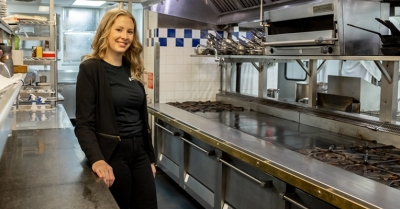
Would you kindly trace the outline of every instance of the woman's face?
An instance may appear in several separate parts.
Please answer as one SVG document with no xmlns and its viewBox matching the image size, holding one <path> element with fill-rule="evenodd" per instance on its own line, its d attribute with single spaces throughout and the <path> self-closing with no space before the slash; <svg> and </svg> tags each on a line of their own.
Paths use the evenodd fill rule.
<svg viewBox="0 0 400 209">
<path fill-rule="evenodd" d="M 122 15 L 118 17 L 117 17 L 114 23 L 111 28 L 111 30 L 108 36 L 108 50 L 115 53 L 119 55 L 123 55 L 125 52 L 130 46 L 133 40 L 134 34 L 134 24 L 131 18 Z"/>
</svg>

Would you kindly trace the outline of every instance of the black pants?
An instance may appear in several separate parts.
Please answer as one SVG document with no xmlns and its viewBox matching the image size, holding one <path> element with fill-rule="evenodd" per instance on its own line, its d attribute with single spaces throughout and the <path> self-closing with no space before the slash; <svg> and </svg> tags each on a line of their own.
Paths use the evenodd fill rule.
<svg viewBox="0 0 400 209">
<path fill-rule="evenodd" d="M 133 139 L 122 139 L 119 143 L 110 159 L 109 164 L 113 169 L 115 180 L 113 184 L 110 188 L 111 193 L 121 209 L 157 209 L 157 203 L 155 183 L 151 168 L 150 162 L 147 154 L 144 150 L 144 146 L 142 137 L 136 137 Z"/>
</svg>

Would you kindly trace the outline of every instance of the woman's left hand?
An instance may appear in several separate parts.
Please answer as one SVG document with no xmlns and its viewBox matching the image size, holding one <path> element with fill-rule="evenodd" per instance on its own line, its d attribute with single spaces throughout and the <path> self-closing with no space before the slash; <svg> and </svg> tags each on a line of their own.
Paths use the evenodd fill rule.
<svg viewBox="0 0 400 209">
<path fill-rule="evenodd" d="M 154 163 L 151 163 L 151 167 L 153 175 L 154 179 L 156 174 L 156 169 Z"/>
</svg>

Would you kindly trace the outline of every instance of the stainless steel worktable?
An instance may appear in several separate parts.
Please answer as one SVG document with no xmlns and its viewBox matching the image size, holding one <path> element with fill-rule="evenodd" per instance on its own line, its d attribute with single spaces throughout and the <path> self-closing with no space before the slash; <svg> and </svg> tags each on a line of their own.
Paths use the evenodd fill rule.
<svg viewBox="0 0 400 209">
<path fill-rule="evenodd" d="M 398 208 L 398 199 L 400 199 L 400 190 L 396 189 L 357 175 L 293 151 L 294 150 L 319 145 L 321 146 L 335 144 L 363 144 L 363 141 L 292 122 L 255 112 L 244 112 L 236 113 L 232 112 L 218 113 L 200 113 L 194 114 L 177 108 L 167 104 L 153 104 L 149 106 L 150 110 L 181 123 L 198 131 L 203 132 L 219 140 L 235 147 L 245 152 L 292 172 L 305 177 L 310 181 L 316 184 L 322 184 L 325 189 L 331 192 L 351 197 L 375 208 Z M 253 136 L 243 132 L 242 131 L 255 135 Z"/>
<path fill-rule="evenodd" d="M 0 138 L 0 144 L 5 144 L 4 149 L 0 146 L 0 208 L 100 208 L 109 209 L 118 207 L 108 188 L 91 170 L 87 164 L 85 156 L 80 147 L 74 132 L 72 125 L 65 120 L 66 113 L 60 105 L 56 109 L 45 111 L 36 111 L 36 117 L 41 117 L 44 113 L 48 119 L 43 121 L 37 120 L 32 120 L 32 111 L 22 111 L 10 112 L 10 116 L 15 116 L 13 123 L 12 131 L 8 130 L 1 131 L 0 136 L 10 136 L 7 138 Z"/>
</svg>

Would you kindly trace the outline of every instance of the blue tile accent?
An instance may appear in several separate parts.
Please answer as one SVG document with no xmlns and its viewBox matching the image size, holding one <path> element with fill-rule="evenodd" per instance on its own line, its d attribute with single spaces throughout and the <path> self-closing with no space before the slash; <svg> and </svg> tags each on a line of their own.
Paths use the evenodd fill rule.
<svg viewBox="0 0 400 209">
<path fill-rule="evenodd" d="M 233 32 L 232 35 L 235 36 L 237 37 L 235 38 L 239 38 L 239 32 Z"/>
<path fill-rule="evenodd" d="M 250 32 L 246 32 L 246 38 L 251 39 L 252 37 L 252 33 Z"/>
<path fill-rule="evenodd" d="M 182 38 L 176 38 L 176 47 L 183 47 L 184 45 L 184 39 Z"/>
<path fill-rule="evenodd" d="M 184 38 L 192 38 L 192 30 L 188 29 L 184 29 Z"/>
<path fill-rule="evenodd" d="M 161 46 L 167 46 L 167 38 L 159 38 L 160 47 Z"/>
<path fill-rule="evenodd" d="M 217 31 L 218 34 L 222 37 L 224 37 L 224 32 L 222 31 Z"/>
<path fill-rule="evenodd" d="M 200 44 L 200 39 L 192 39 L 192 47 L 197 47 L 198 44 Z"/>
<path fill-rule="evenodd" d="M 159 37 L 159 29 L 157 27 L 155 30 L 154 28 L 154 33 L 155 37 Z"/>
<path fill-rule="evenodd" d="M 208 30 L 200 30 L 200 38 L 204 39 L 207 38 L 208 32 Z"/>
<path fill-rule="evenodd" d="M 176 37 L 176 29 L 167 29 L 167 37 L 174 38 Z"/>
</svg>

